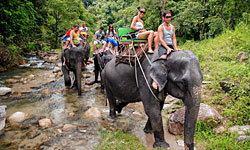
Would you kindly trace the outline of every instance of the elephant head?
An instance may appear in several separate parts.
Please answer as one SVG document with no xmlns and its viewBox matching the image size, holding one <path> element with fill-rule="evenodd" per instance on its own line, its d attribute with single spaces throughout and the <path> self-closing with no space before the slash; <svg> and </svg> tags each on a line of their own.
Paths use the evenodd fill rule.
<svg viewBox="0 0 250 150">
<path fill-rule="evenodd" d="M 74 47 L 70 49 L 66 49 L 62 57 L 62 62 L 63 60 L 63 56 L 66 60 L 66 66 L 62 66 L 62 70 L 64 75 L 65 85 L 69 87 L 71 83 L 71 80 L 69 76 L 69 71 L 73 71 L 73 72 L 75 76 L 75 80 L 73 84 L 73 88 L 78 89 L 78 94 L 80 97 L 81 93 L 81 78 L 83 65 L 84 63 L 86 64 L 88 60 L 89 56 L 89 50 L 88 46 L 85 45 L 85 47 Z"/>
</svg>

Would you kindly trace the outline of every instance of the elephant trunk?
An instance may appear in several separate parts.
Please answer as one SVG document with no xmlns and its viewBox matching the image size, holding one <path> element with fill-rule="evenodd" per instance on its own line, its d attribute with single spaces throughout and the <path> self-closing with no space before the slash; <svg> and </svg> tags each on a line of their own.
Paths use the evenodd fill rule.
<svg viewBox="0 0 250 150">
<path fill-rule="evenodd" d="M 65 86 L 68 88 L 71 86 L 71 80 L 69 75 L 69 71 L 67 70 L 65 66 L 62 66 L 62 70 L 64 77 Z"/>
<path fill-rule="evenodd" d="M 82 61 L 78 61 L 76 65 L 76 76 L 77 86 L 78 92 L 78 96 L 81 96 L 81 82 L 82 68 Z"/>
<path fill-rule="evenodd" d="M 195 128 L 199 111 L 200 106 L 201 94 L 201 86 L 195 86 L 191 88 L 189 88 L 191 89 L 185 92 L 187 92 L 185 95 L 184 102 L 186 106 L 185 116 L 184 129 L 184 136 L 185 150 L 193 150 L 194 148 L 194 138 Z"/>
</svg>

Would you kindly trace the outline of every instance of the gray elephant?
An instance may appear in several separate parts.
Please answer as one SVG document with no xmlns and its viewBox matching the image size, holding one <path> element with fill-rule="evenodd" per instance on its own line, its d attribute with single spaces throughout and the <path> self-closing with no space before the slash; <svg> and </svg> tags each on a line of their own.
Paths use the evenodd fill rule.
<svg viewBox="0 0 250 150">
<path fill-rule="evenodd" d="M 142 101 L 146 113 L 148 117 L 148 119 L 143 132 L 150 133 L 154 133 L 155 141 L 153 147 L 169 148 L 169 144 L 165 142 L 161 112 L 163 107 L 165 98 L 165 94 L 169 94 L 182 100 L 187 108 L 185 113 L 184 134 L 185 149 L 194 149 L 194 133 L 200 104 L 201 94 L 201 87 L 203 76 L 199 65 L 199 61 L 195 54 L 192 51 L 186 50 L 184 51 L 177 51 L 170 54 L 167 59 L 158 58 L 158 52 L 155 52 L 154 56 L 149 56 L 149 58 L 152 62 L 152 64 L 145 58 L 141 63 L 141 70 L 139 65 L 136 69 L 126 64 L 121 63 L 117 65 L 114 58 L 107 64 L 102 72 L 102 76 L 106 90 L 107 97 L 110 105 L 110 114 L 111 118 L 116 117 L 116 110 L 119 114 L 123 107 L 130 103 Z M 159 89 L 153 89 L 152 84 L 153 79 L 157 84 Z"/>
<path fill-rule="evenodd" d="M 77 89 L 78 90 L 78 94 L 80 97 L 81 93 L 81 83 L 82 69 L 84 68 L 84 64 L 86 65 L 89 58 L 90 48 L 90 46 L 88 42 L 86 42 L 84 46 L 85 47 L 74 47 L 70 49 L 65 49 L 65 50 L 61 58 L 61 59 L 63 63 L 63 56 L 66 60 L 66 65 L 62 65 L 62 71 L 64 75 L 64 80 L 66 88 L 67 87 L 71 87 L 71 79 L 69 75 L 70 71 L 72 71 L 73 72 L 75 76 L 75 80 L 72 87 L 73 89 Z"/>
</svg>

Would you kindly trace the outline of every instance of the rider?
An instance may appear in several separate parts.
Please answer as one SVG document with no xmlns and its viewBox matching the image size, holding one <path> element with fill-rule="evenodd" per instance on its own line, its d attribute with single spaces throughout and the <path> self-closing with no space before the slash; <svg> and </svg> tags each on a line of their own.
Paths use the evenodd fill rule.
<svg viewBox="0 0 250 150">
<path fill-rule="evenodd" d="M 164 23 L 159 26 L 158 31 L 160 44 L 158 53 L 161 58 L 167 58 L 167 55 L 172 51 L 177 50 L 181 50 L 177 48 L 177 42 L 175 32 L 175 28 L 171 23 L 170 25 L 171 19 L 171 11 L 167 10 L 165 11 L 164 11 L 162 15 L 162 20 L 163 18 Z"/>
<path fill-rule="evenodd" d="M 158 53 L 161 58 L 167 58 L 167 56 L 171 51 L 178 50 L 176 51 L 181 50 L 177 48 L 177 42 L 175 34 L 175 30 L 174 26 L 170 24 L 171 18 L 171 12 L 169 10 L 167 10 L 162 13 L 162 17 L 163 21 L 165 22 L 158 27 L 158 32 L 160 44 L 159 48 Z M 154 89 L 157 89 L 157 84 L 154 80 L 152 84 L 152 85 Z"/>
<path fill-rule="evenodd" d="M 114 30 L 113 24 L 110 24 L 108 29 L 106 33 L 107 40 L 108 46 L 107 45 L 108 49 L 112 43 L 113 43 L 115 47 L 115 51 L 118 52 L 118 46 L 117 42 L 115 28 Z"/>
<path fill-rule="evenodd" d="M 105 34 L 103 30 L 105 29 L 103 28 L 105 27 L 101 26 L 98 31 L 95 32 L 95 35 L 94 40 L 95 38 L 93 45 L 93 55 L 97 54 L 96 53 L 96 45 L 99 44 L 103 45 L 102 50 L 103 53 L 106 46 L 106 41 L 104 40 L 105 38 Z"/>
<path fill-rule="evenodd" d="M 79 26 L 80 25 L 76 24 L 73 26 L 73 29 L 70 33 L 70 47 L 74 47 L 83 46 L 82 40 L 78 37 L 80 37 Z"/>
<path fill-rule="evenodd" d="M 80 37 L 82 40 L 83 41 L 87 39 L 88 35 L 88 27 L 87 29 L 86 24 L 82 24 L 82 27 L 79 28 L 80 33 Z"/>
<path fill-rule="evenodd" d="M 138 15 L 134 17 L 130 28 L 134 30 L 136 33 L 136 38 L 141 39 L 148 39 L 148 53 L 153 53 L 154 51 L 152 49 L 152 45 L 153 39 L 155 36 L 154 45 L 155 43 L 155 48 L 153 49 L 158 50 L 158 46 L 159 40 L 158 42 L 158 37 L 157 33 L 153 33 L 155 32 L 151 30 L 150 31 L 146 31 L 144 28 L 144 23 L 142 19 L 141 18 L 145 15 L 146 11 L 146 9 L 142 7 L 138 7 L 137 10 L 138 8 Z"/>
<path fill-rule="evenodd" d="M 68 46 L 70 39 L 70 33 L 72 29 L 69 29 L 66 34 L 62 37 L 61 38 L 61 39 L 63 43 L 66 42 L 65 45 L 62 45 L 63 50 L 64 49 Z"/>
<path fill-rule="evenodd" d="M 83 46 L 82 40 L 79 38 L 80 34 L 79 30 L 79 26 L 80 25 L 76 24 L 73 26 L 73 30 L 70 31 L 70 47 L 73 48 L 71 47 L 76 47 Z M 63 62 L 63 66 L 65 66 L 66 62 L 65 56 L 64 58 L 63 56 L 64 61 Z M 64 53 L 63 54 L 64 56 Z"/>
</svg>

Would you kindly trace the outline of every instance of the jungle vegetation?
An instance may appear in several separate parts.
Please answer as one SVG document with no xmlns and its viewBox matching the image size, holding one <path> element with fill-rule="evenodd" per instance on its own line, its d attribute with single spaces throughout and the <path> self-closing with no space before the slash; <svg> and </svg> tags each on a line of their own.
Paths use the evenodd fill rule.
<svg viewBox="0 0 250 150">
<path fill-rule="evenodd" d="M 147 12 L 143 18 L 146 29 L 150 29 L 157 31 L 158 26 L 162 23 L 161 16 L 162 11 L 168 9 L 172 11 L 172 24 L 175 25 L 178 44 L 181 49 L 188 49 L 193 50 L 198 57 L 200 61 L 201 68 L 204 75 L 204 79 L 213 82 L 205 87 L 203 93 L 207 96 L 202 98 L 202 102 L 211 105 L 217 109 L 226 121 L 226 128 L 236 125 L 250 125 L 250 76 L 249 55 L 245 63 L 239 62 L 236 55 L 240 52 L 250 53 L 250 0 L 139 0 L 135 1 L 131 0 L 28 0 L 9 0 L 0 2 L 0 71 L 17 64 L 24 55 L 32 51 L 56 49 L 61 49 L 60 42 L 60 38 L 70 28 L 75 24 L 80 24 L 85 23 L 88 28 L 90 33 L 89 42 L 92 43 L 93 34 L 101 26 L 105 26 L 105 32 L 109 24 L 114 24 L 115 28 L 124 27 L 129 27 L 133 17 L 137 14 L 137 7 L 142 6 L 146 8 Z M 207 149 L 247 149 L 250 145 L 250 141 L 239 142 L 234 138 L 238 135 L 232 135 L 226 131 L 220 134 L 213 131 L 214 127 L 208 126 L 201 122 L 198 122 L 196 135 L 197 142 Z M 220 86 L 220 81 L 225 79 L 234 85 L 227 94 Z M 113 138 L 109 131 L 102 138 Z M 125 134 L 119 131 L 114 134 L 118 136 Z"/>
</svg>

